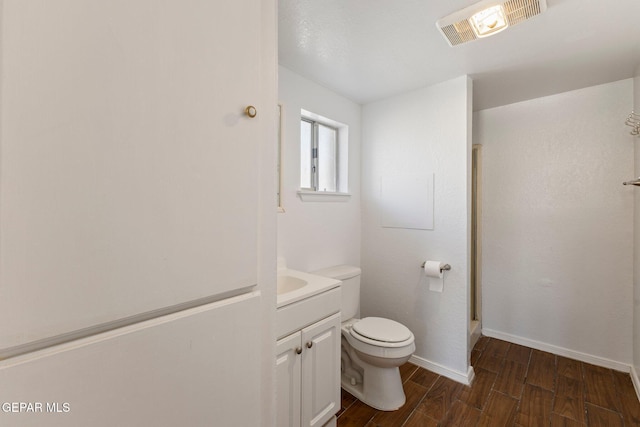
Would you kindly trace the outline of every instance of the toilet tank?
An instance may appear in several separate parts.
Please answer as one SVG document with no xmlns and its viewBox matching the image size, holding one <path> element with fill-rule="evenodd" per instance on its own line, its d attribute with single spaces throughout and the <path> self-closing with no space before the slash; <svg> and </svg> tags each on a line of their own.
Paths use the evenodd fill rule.
<svg viewBox="0 0 640 427">
<path fill-rule="evenodd" d="M 357 267 L 348 265 L 339 265 L 311 272 L 314 274 L 342 281 L 341 290 L 341 317 L 343 321 L 349 319 L 359 316 L 360 290 L 360 281 L 361 269 Z"/>
</svg>

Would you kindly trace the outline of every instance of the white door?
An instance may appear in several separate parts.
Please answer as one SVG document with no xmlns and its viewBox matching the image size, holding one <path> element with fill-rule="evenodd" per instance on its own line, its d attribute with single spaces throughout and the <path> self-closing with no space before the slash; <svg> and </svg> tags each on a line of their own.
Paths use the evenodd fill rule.
<svg viewBox="0 0 640 427">
<path fill-rule="evenodd" d="M 3 0 L 2 5 L 1 75 L 0 206 L 0 355 L 6 350 L 80 329 L 256 285 L 259 123 L 262 104 L 259 98 L 261 13 L 259 1 L 166 0 Z M 252 120 L 243 113 L 248 104 L 257 106 L 258 116 Z"/>
<path fill-rule="evenodd" d="M 337 313 L 302 330 L 302 343 L 303 347 L 302 358 L 302 398 L 303 402 L 302 415 L 302 426 L 307 427 L 317 427 L 322 426 L 339 410 L 341 402 L 340 391 L 340 346 L 341 342 L 340 321 L 340 313 Z"/>
<path fill-rule="evenodd" d="M 301 354 L 302 350 L 301 341 L 301 332 L 297 332 L 279 340 L 278 339 L 276 351 L 276 373 L 277 393 L 276 397 L 277 405 L 276 427 L 299 427 L 301 422 Z"/>
</svg>

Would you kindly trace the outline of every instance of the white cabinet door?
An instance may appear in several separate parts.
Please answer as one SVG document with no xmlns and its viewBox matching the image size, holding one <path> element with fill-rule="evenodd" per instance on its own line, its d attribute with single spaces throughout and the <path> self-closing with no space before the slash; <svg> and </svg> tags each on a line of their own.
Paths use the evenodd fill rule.
<svg viewBox="0 0 640 427">
<path fill-rule="evenodd" d="M 276 397 L 277 405 L 276 427 L 299 427 L 301 422 L 301 357 L 300 352 L 302 352 L 301 341 L 301 332 L 297 332 L 281 339 L 277 342 L 276 357 L 276 373 L 277 393 Z"/>
<path fill-rule="evenodd" d="M 302 330 L 302 397 L 303 401 L 302 418 L 302 426 L 307 427 L 317 427 L 322 426 L 339 410 L 341 402 L 340 391 L 340 348 L 341 342 L 340 319 L 340 313 L 337 313 Z"/>
<path fill-rule="evenodd" d="M 43 410 L 19 413 L 0 410 L 0 427 L 197 427 L 226 426 L 253 427 L 261 425 L 260 407 L 261 397 L 259 382 L 261 363 L 253 344 L 260 341 L 260 329 L 254 326 L 259 323 L 261 298 L 258 291 L 155 319 L 19 357 L 0 361 L 0 402 L 40 402 Z"/>
<path fill-rule="evenodd" d="M 261 100 L 260 78 L 266 65 L 261 64 L 261 2 L 257 0 L 212 1 L 208 0 L 118 0 L 6 0 L 2 2 L 1 78 L 0 203 L 0 350 L 166 307 L 223 293 L 257 284 L 257 254 L 259 140 L 267 138 L 260 131 L 261 113 L 276 102 Z M 248 104 L 257 106 L 258 116 L 251 120 L 243 112 Z"/>
</svg>

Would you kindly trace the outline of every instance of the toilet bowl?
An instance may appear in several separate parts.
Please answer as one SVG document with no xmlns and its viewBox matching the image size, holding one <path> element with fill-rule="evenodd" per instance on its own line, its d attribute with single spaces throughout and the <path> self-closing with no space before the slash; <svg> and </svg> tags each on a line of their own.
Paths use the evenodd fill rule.
<svg viewBox="0 0 640 427">
<path fill-rule="evenodd" d="M 316 274 L 341 280 L 342 304 L 341 310 L 342 321 L 341 380 L 342 388 L 364 403 L 378 410 L 392 411 L 401 407 L 406 400 L 398 367 L 407 362 L 415 350 L 414 336 L 408 328 L 400 323 L 392 320 L 378 317 L 357 318 L 359 307 L 360 268 L 342 265 L 312 272 Z"/>
<path fill-rule="evenodd" d="M 372 407 L 385 411 L 393 411 L 403 406 L 406 400 L 398 367 L 407 362 L 415 350 L 414 335 L 403 325 L 388 319 L 370 317 L 363 319 L 350 319 L 342 323 L 342 347 L 350 359 L 346 360 L 343 352 L 341 384 L 343 388 L 360 400 Z M 369 327 L 373 325 L 384 328 L 375 333 L 361 333 L 363 324 Z M 385 326 L 389 329 L 402 330 L 402 336 L 386 334 Z M 353 369 L 360 375 L 352 375 Z"/>
</svg>

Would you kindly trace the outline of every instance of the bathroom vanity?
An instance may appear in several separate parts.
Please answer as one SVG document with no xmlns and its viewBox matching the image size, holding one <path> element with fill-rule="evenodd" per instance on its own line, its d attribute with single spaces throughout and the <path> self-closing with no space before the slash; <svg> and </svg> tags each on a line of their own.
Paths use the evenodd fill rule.
<svg viewBox="0 0 640 427">
<path fill-rule="evenodd" d="M 341 346 L 340 313 L 341 294 L 340 281 L 312 275 L 291 270 L 279 271 L 278 280 L 278 303 L 276 323 L 277 340 L 276 372 L 277 394 L 277 427 L 324 427 L 335 426 L 336 420 L 335 415 L 340 408 L 340 350 Z"/>
</svg>

